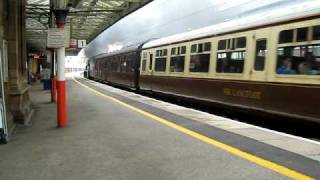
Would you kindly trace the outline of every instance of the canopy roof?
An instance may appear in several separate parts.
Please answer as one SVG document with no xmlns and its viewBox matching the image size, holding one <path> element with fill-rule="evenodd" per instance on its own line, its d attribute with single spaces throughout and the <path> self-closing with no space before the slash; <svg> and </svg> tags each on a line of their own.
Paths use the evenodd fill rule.
<svg viewBox="0 0 320 180">
<path fill-rule="evenodd" d="M 89 42 L 104 30 L 129 13 L 151 1 L 152 0 L 52 0 L 52 2 L 62 4 L 67 4 L 71 5 L 67 20 L 67 26 L 70 26 L 70 38 L 75 39 L 87 40 Z M 26 13 L 26 31 L 27 41 L 32 47 L 45 48 L 49 18 L 50 4 L 49 0 L 27 0 Z"/>
</svg>

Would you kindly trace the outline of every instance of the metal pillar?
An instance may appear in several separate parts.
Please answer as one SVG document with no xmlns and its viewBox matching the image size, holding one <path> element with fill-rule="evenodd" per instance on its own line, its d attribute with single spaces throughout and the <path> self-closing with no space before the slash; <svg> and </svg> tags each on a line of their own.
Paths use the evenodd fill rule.
<svg viewBox="0 0 320 180">
<path fill-rule="evenodd" d="M 67 127 L 67 108 L 66 93 L 66 89 L 65 68 L 65 47 L 61 47 L 57 49 L 57 82 L 56 80 L 57 86 L 57 114 L 58 112 L 57 120 L 58 128 L 63 128 Z M 67 13 L 67 10 L 55 10 L 56 22 L 58 28 L 63 29 L 64 29 L 65 21 Z"/>
<path fill-rule="evenodd" d="M 58 94 L 57 103 L 58 123 L 58 127 L 61 128 L 63 128 L 67 126 L 67 119 L 66 92 L 66 88 L 65 69 L 65 48 L 63 47 L 57 49 L 57 96 Z"/>
</svg>

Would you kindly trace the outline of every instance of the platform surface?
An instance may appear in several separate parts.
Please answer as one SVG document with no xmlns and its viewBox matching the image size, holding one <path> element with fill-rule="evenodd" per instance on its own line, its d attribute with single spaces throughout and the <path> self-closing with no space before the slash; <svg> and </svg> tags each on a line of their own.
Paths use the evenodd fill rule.
<svg viewBox="0 0 320 180">
<path fill-rule="evenodd" d="M 18 127 L 16 133 L 12 138 L 9 144 L 0 146 L 0 179 L 12 180 L 21 179 L 109 179 L 120 180 L 124 179 L 137 180 L 149 179 L 162 180 L 193 179 L 289 179 L 290 175 L 305 178 L 309 177 L 320 178 L 320 166 L 319 162 L 292 152 L 287 151 L 244 136 L 236 134 L 199 122 L 178 115 L 152 106 L 148 102 L 142 103 L 120 95 L 101 87 L 95 86 L 93 82 L 82 79 L 77 79 L 78 82 L 70 79 L 68 83 L 68 108 L 69 126 L 65 129 L 56 129 L 56 113 L 55 104 L 48 103 L 50 99 L 49 92 L 41 91 L 39 86 L 33 87 L 31 93 L 36 111 L 31 125 L 27 127 Z M 218 142 L 222 144 L 213 145 L 212 142 Z M 231 147 L 239 151 L 233 152 Z M 254 157 L 261 161 L 254 161 Z M 224 144 L 228 148 L 222 148 Z"/>
</svg>

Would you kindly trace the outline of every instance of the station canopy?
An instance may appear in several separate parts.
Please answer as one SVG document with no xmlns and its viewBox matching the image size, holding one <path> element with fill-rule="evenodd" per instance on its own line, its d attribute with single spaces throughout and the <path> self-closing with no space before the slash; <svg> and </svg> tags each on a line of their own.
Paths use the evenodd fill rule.
<svg viewBox="0 0 320 180">
<path fill-rule="evenodd" d="M 64 3 L 69 5 L 69 9 L 70 11 L 67 18 L 67 22 L 66 26 L 70 28 L 70 38 L 74 39 L 91 41 L 93 39 L 104 30 L 110 26 L 115 22 L 128 14 L 152 0 L 51 0 L 54 2 Z M 26 11 L 26 36 L 28 45 L 34 48 L 43 50 L 46 46 L 47 30 L 49 27 L 50 0 L 27 0 Z"/>
</svg>

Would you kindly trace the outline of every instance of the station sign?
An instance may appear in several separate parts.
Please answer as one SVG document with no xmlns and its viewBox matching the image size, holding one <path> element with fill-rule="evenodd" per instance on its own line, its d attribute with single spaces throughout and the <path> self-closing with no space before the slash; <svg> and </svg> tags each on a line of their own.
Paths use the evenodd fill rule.
<svg viewBox="0 0 320 180">
<path fill-rule="evenodd" d="M 86 46 L 86 40 L 78 40 L 78 48 L 85 48 Z"/>
<path fill-rule="evenodd" d="M 57 48 L 64 47 L 65 44 L 64 31 L 63 29 L 53 28 L 49 28 L 48 30 L 47 43 L 47 47 L 50 48 Z"/>
</svg>

